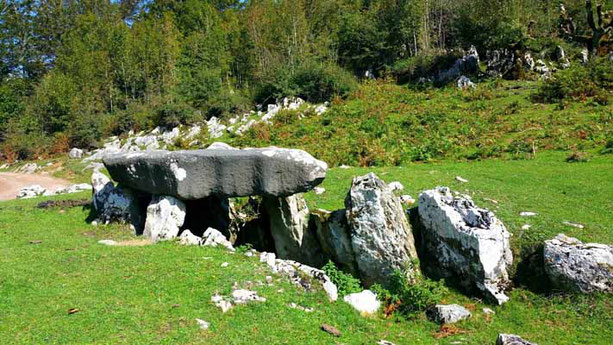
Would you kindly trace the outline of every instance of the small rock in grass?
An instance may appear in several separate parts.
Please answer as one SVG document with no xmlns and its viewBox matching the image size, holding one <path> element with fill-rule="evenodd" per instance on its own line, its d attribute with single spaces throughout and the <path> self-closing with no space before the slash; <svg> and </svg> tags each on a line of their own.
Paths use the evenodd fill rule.
<svg viewBox="0 0 613 345">
<path fill-rule="evenodd" d="M 466 183 L 470 182 L 466 179 L 460 176 L 457 176 L 456 175 L 455 180 L 460 182 L 462 183 Z"/>
<path fill-rule="evenodd" d="M 487 315 L 491 315 L 495 314 L 495 311 L 489 308 L 486 307 L 482 309 L 482 312 Z"/>
<path fill-rule="evenodd" d="M 95 220 L 91 222 L 91 225 L 96 227 L 97 225 L 98 227 L 98 222 L 99 221 Z"/>
<path fill-rule="evenodd" d="M 313 312 L 314 310 L 313 308 L 309 308 L 298 305 L 295 303 L 290 303 L 288 306 L 293 309 L 297 309 L 301 310 L 305 312 Z"/>
<path fill-rule="evenodd" d="M 339 168 L 344 169 L 348 169 L 352 167 L 347 165 L 346 165 L 342 164 L 344 165 L 339 166 Z"/>
<path fill-rule="evenodd" d="M 491 202 L 495 204 L 498 204 L 499 202 L 497 200 L 488 198 L 484 198 L 484 200 Z"/>
<path fill-rule="evenodd" d="M 271 284 L 273 280 L 272 276 L 266 276 L 265 279 L 268 284 Z"/>
<path fill-rule="evenodd" d="M 532 343 L 525 340 L 519 336 L 511 334 L 501 334 L 503 333 L 499 334 L 497 340 L 496 345 L 537 345 L 536 343 Z"/>
<path fill-rule="evenodd" d="M 565 225 L 581 229 L 584 229 L 585 226 L 583 224 L 568 222 L 569 221 L 565 221 L 561 224 Z"/>
<path fill-rule="evenodd" d="M 375 344 L 380 345 L 395 345 L 395 344 L 389 341 L 385 340 L 380 340 Z"/>
<path fill-rule="evenodd" d="M 116 241 L 107 239 L 105 240 L 101 240 L 97 242 L 100 244 L 101 244 L 109 246 L 113 246 L 117 244 Z"/>
<path fill-rule="evenodd" d="M 531 225 L 527 224 L 525 224 L 520 228 L 523 230 L 527 230 L 531 228 Z"/>
<path fill-rule="evenodd" d="M 520 216 L 525 217 L 532 217 L 537 215 L 537 213 L 535 212 L 526 211 L 522 211 L 521 213 L 520 211 Z"/>
<path fill-rule="evenodd" d="M 351 305 L 355 309 L 363 315 L 368 315 L 376 313 L 380 307 L 381 303 L 377 299 L 375 294 L 369 290 L 364 290 L 364 291 L 347 295 L 344 297 L 344 301 Z"/>
<path fill-rule="evenodd" d="M 253 291 L 240 289 L 232 292 L 232 297 L 235 304 L 245 304 L 251 301 L 265 302 L 266 298 L 258 296 L 256 291 Z"/>
<path fill-rule="evenodd" d="M 404 187 L 401 182 L 395 181 L 388 184 L 388 185 L 393 192 L 397 191 L 401 191 L 405 188 Z"/>
<path fill-rule="evenodd" d="M 314 188 L 313 189 L 314 193 L 318 195 L 320 195 L 324 193 L 326 191 L 325 188 L 320 187 L 316 187 Z"/>
<path fill-rule="evenodd" d="M 224 300 L 223 296 L 217 295 L 211 296 L 211 300 L 215 305 L 221 309 L 223 313 L 224 313 L 231 309 L 232 305 L 229 301 Z"/>
<path fill-rule="evenodd" d="M 449 324 L 458 322 L 469 318 L 473 315 L 465 308 L 459 305 L 455 304 L 447 305 L 442 305 L 440 304 L 435 306 L 435 307 L 429 314 L 432 320 L 438 323 L 443 324 Z"/>
<path fill-rule="evenodd" d="M 202 330 L 206 330 L 208 329 L 210 325 L 209 322 L 207 322 L 203 320 L 197 318 L 195 319 L 198 325 Z"/>
<path fill-rule="evenodd" d="M 223 262 L 221 265 L 221 267 L 228 267 L 229 263 L 227 262 Z"/>
<path fill-rule="evenodd" d="M 339 337 L 341 336 L 341 332 L 339 330 L 332 326 L 327 324 L 322 324 L 321 327 L 322 330 L 334 336 Z"/>
</svg>

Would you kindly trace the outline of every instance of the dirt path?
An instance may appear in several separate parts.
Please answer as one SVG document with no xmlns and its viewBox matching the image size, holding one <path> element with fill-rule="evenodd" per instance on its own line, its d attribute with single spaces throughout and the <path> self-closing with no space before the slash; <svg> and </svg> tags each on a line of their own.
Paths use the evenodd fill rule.
<svg viewBox="0 0 613 345">
<path fill-rule="evenodd" d="M 37 184 L 49 190 L 54 190 L 60 187 L 65 187 L 71 185 L 69 181 L 52 177 L 47 175 L 33 174 L 7 173 L 0 173 L 0 201 L 5 200 L 15 199 L 19 191 L 24 187 Z"/>
</svg>

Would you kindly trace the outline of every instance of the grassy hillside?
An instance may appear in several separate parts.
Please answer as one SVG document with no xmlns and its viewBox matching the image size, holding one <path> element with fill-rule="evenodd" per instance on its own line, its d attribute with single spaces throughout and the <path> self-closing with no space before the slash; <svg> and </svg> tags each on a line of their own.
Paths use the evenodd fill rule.
<svg viewBox="0 0 613 345">
<path fill-rule="evenodd" d="M 364 82 L 358 91 L 346 101 L 333 102 L 331 109 L 322 115 L 307 112 L 305 118 L 299 119 L 299 112 L 285 111 L 278 115 L 270 126 L 263 124 L 254 127 L 243 137 L 225 137 L 221 139 L 239 147 L 272 145 L 301 148 L 332 165 L 346 164 L 356 166 L 384 166 L 404 164 L 408 162 L 447 159 L 471 160 L 491 157 L 524 158 L 544 150 L 584 150 L 604 147 L 608 139 L 613 140 L 613 104 L 602 105 L 589 99 L 579 102 L 564 101 L 556 104 L 537 103 L 532 99 L 539 83 L 498 81 L 482 83 L 474 90 L 461 90 L 453 86 L 441 89 L 413 89 L 383 81 Z"/>
<path fill-rule="evenodd" d="M 129 230 L 121 226 L 94 227 L 88 224 L 89 209 L 73 208 L 36 209 L 37 200 L 0 202 L 0 338 L 13 343 L 98 343 L 149 344 L 154 343 L 227 344 L 372 344 L 383 338 L 398 344 L 493 344 L 499 332 L 515 333 L 540 344 L 609 344 L 613 336 L 613 297 L 604 295 L 583 296 L 541 295 L 519 286 L 510 293 L 511 301 L 500 307 L 491 307 L 497 314 L 484 316 L 482 301 L 467 298 L 452 289 L 444 299 L 444 303 L 460 303 L 473 311 L 473 319 L 444 329 L 420 316 L 413 320 L 387 319 L 381 315 L 364 319 L 343 302 L 329 303 L 323 292 L 307 293 L 289 283 L 286 278 L 276 276 L 272 286 L 257 284 L 272 273 L 256 259 L 209 247 L 182 247 L 175 243 L 165 243 L 141 247 L 108 247 L 96 243 L 101 239 L 133 240 Z M 613 202 L 612 155 L 595 155 L 588 163 L 565 163 L 566 153 L 547 153 L 530 160 L 492 160 L 460 163 L 414 164 L 384 168 L 331 169 L 323 185 L 328 190 L 322 195 L 306 194 L 310 206 L 331 209 L 340 207 L 353 177 L 372 170 L 388 182 L 398 180 L 404 184 L 406 192 L 416 197 L 419 191 L 439 185 L 448 185 L 460 191 L 468 189 L 478 204 L 492 208 L 513 234 L 511 241 L 516 254 L 542 240 L 563 232 L 585 241 L 613 242 Z M 256 283 L 253 288 L 268 301 L 236 307 L 224 315 L 209 301 L 214 293 L 230 294 L 234 281 L 245 287 L 248 281 Z M 343 333 L 339 339 L 319 330 L 322 323 L 332 324 Z M 203 332 L 196 326 L 195 317 L 211 322 L 210 331 Z M 312 314 L 287 307 L 290 302 L 316 309 Z M 583 230 L 562 225 L 565 220 L 586 224 Z M 518 216 L 520 211 L 536 211 L 538 217 L 525 219 Z M 453 179 L 457 174 L 470 181 L 464 185 Z M 62 198 L 88 198 L 87 193 Z M 534 226 L 528 230 L 519 229 L 525 222 Z M 78 308 L 79 312 L 69 314 L 70 308 Z M 497 200 L 496 205 L 484 198 Z"/>
</svg>

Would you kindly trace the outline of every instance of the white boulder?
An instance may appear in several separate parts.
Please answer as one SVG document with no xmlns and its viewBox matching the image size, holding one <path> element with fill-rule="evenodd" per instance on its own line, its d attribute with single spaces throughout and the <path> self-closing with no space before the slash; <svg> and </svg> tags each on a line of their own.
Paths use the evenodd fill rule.
<svg viewBox="0 0 613 345">
<path fill-rule="evenodd" d="M 76 148 L 72 148 L 69 152 L 69 158 L 72 159 L 81 159 L 83 156 L 84 152 L 82 149 Z"/>
<path fill-rule="evenodd" d="M 39 185 L 31 185 L 25 187 L 20 190 L 16 196 L 19 199 L 24 199 L 33 198 L 44 195 L 45 194 L 47 190 L 41 186 Z"/>
<path fill-rule="evenodd" d="M 433 321 L 442 324 L 449 324 L 458 322 L 469 318 L 473 315 L 465 308 L 457 304 L 445 305 L 440 304 L 435 306 L 435 307 L 429 314 Z"/>
<path fill-rule="evenodd" d="M 186 209 L 185 204 L 180 200 L 171 196 L 154 196 L 147 208 L 147 215 L 143 235 L 150 238 L 154 242 L 176 238 L 185 219 Z"/>
<path fill-rule="evenodd" d="M 376 313 L 379 309 L 381 305 L 380 301 L 378 301 L 376 295 L 372 291 L 368 290 L 364 290 L 364 291 L 347 295 L 342 299 L 349 304 L 361 314 L 364 315 L 368 315 Z"/>
<path fill-rule="evenodd" d="M 552 240 L 545 241 L 544 248 L 544 263 L 545 271 L 552 285 L 559 289 L 584 293 L 605 292 L 613 292 L 613 246 L 595 243 L 584 243 L 575 238 L 569 237 L 563 234 L 559 234 Z"/>
<path fill-rule="evenodd" d="M 438 187 L 420 194 L 419 199 L 418 213 L 423 227 L 422 233 L 425 256 L 433 263 L 424 265 L 429 270 L 431 274 L 439 277 L 452 278 L 465 289 L 478 291 L 487 298 L 500 304 L 505 302 L 509 299 L 504 293 L 505 288 L 509 285 L 508 267 L 512 264 L 512 255 L 509 244 L 510 235 L 503 223 L 489 210 L 477 207 L 469 196 L 453 196 L 449 188 L 445 187 Z"/>
</svg>

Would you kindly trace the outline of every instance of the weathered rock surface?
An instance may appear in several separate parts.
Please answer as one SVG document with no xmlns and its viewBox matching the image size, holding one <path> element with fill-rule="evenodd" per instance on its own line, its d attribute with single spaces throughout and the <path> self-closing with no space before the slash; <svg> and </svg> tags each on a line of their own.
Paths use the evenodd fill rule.
<svg viewBox="0 0 613 345">
<path fill-rule="evenodd" d="M 351 230 L 351 241 L 358 271 L 361 279 L 366 287 L 376 283 L 386 284 L 390 275 L 394 270 L 403 268 L 404 264 L 417 258 L 412 231 L 398 199 L 387 185 L 374 174 L 370 173 L 365 176 L 354 178 L 351 189 L 346 198 L 345 203 L 348 224 Z"/>
<path fill-rule="evenodd" d="M 345 209 L 338 210 L 331 212 L 320 209 L 315 211 L 311 215 L 311 226 L 315 231 L 323 252 L 325 256 L 331 259 L 343 270 L 356 275 L 358 274 L 355 257 L 353 250 L 350 231 L 347 221 Z"/>
<path fill-rule="evenodd" d="M 499 334 L 496 343 L 496 345 L 539 345 L 525 340 L 519 336 L 511 334 L 501 334 L 503 333 Z"/>
<path fill-rule="evenodd" d="M 325 262 L 325 257 L 321 255 L 321 248 L 314 232 L 309 227 L 309 223 L 310 213 L 302 194 L 297 194 L 286 197 L 265 197 L 263 200 L 263 208 L 265 209 L 270 221 L 270 230 L 273 237 L 277 255 L 283 259 L 289 259 L 313 266 L 322 266 Z"/>
<path fill-rule="evenodd" d="M 231 251 L 235 250 L 229 240 L 219 231 L 213 228 L 208 228 L 204 233 L 202 238 L 204 242 L 203 241 L 202 245 L 207 246 L 211 246 L 215 247 L 219 245 L 224 247 Z"/>
<path fill-rule="evenodd" d="M 172 239 L 177 237 L 185 219 L 185 204 L 180 200 L 171 196 L 154 196 L 147 208 L 147 215 L 143 235 L 152 239 L 153 242 Z"/>
<path fill-rule="evenodd" d="M 28 186 L 21 189 L 16 196 L 19 199 L 25 199 L 37 197 L 43 195 L 46 191 L 46 189 L 39 185 L 30 185 L 32 186 Z"/>
<path fill-rule="evenodd" d="M 69 158 L 72 159 L 79 159 L 83 157 L 84 152 L 82 149 L 76 148 L 72 148 L 69 152 Z"/>
<path fill-rule="evenodd" d="M 509 299 L 504 293 L 505 288 L 509 283 L 507 268 L 512 264 L 512 255 L 509 245 L 509 234 L 504 225 L 492 212 L 475 206 L 474 202 L 467 196 L 461 196 L 453 197 L 449 188 L 445 187 L 438 187 L 420 194 L 419 199 L 418 213 L 423 227 L 422 233 L 423 245 L 426 259 L 433 262 L 422 266 L 428 268 L 429 273 L 438 277 L 451 278 L 460 285 L 469 290 L 476 290 L 486 297 L 500 304 L 505 302 Z"/>
<path fill-rule="evenodd" d="M 435 306 L 435 308 L 429 312 L 429 317 L 435 322 L 442 324 L 449 324 L 458 322 L 470 318 L 472 315 L 467 309 L 457 304 L 445 305 L 440 304 Z"/>
<path fill-rule="evenodd" d="M 349 304 L 361 314 L 364 315 L 368 315 L 376 313 L 382 304 L 377 300 L 377 296 L 369 290 L 364 290 L 359 293 L 355 293 L 347 295 L 342 299 Z"/>
<path fill-rule="evenodd" d="M 187 229 L 182 232 L 180 236 L 179 235 L 180 244 L 185 245 L 196 245 L 198 246 L 203 245 L 203 239 L 193 234 L 190 230 Z"/>
<path fill-rule="evenodd" d="M 214 149 L 183 151 L 155 151 L 111 154 L 104 157 L 103 161 L 114 180 L 125 186 L 148 193 L 173 196 L 185 200 L 201 199 L 211 195 L 227 197 L 234 197 L 254 195 L 286 196 L 310 190 L 324 180 L 327 168 L 326 163 L 315 159 L 309 154 L 301 150 L 274 148 L 236 150 Z"/>
<path fill-rule="evenodd" d="M 613 292 L 613 246 L 595 243 L 584 243 L 575 238 L 560 234 L 551 240 L 545 241 L 544 248 L 544 265 L 545 271 L 554 287 L 567 291 L 572 291 L 584 293 L 603 292 Z"/>
<path fill-rule="evenodd" d="M 105 224 L 115 221 L 126 222 L 132 225 L 137 233 L 141 233 L 144 222 L 144 207 L 147 197 L 140 195 L 129 189 L 121 186 L 115 186 L 107 176 L 98 171 L 94 171 L 92 175 L 93 200 L 92 204 L 98 214 L 98 218 Z"/>
</svg>

